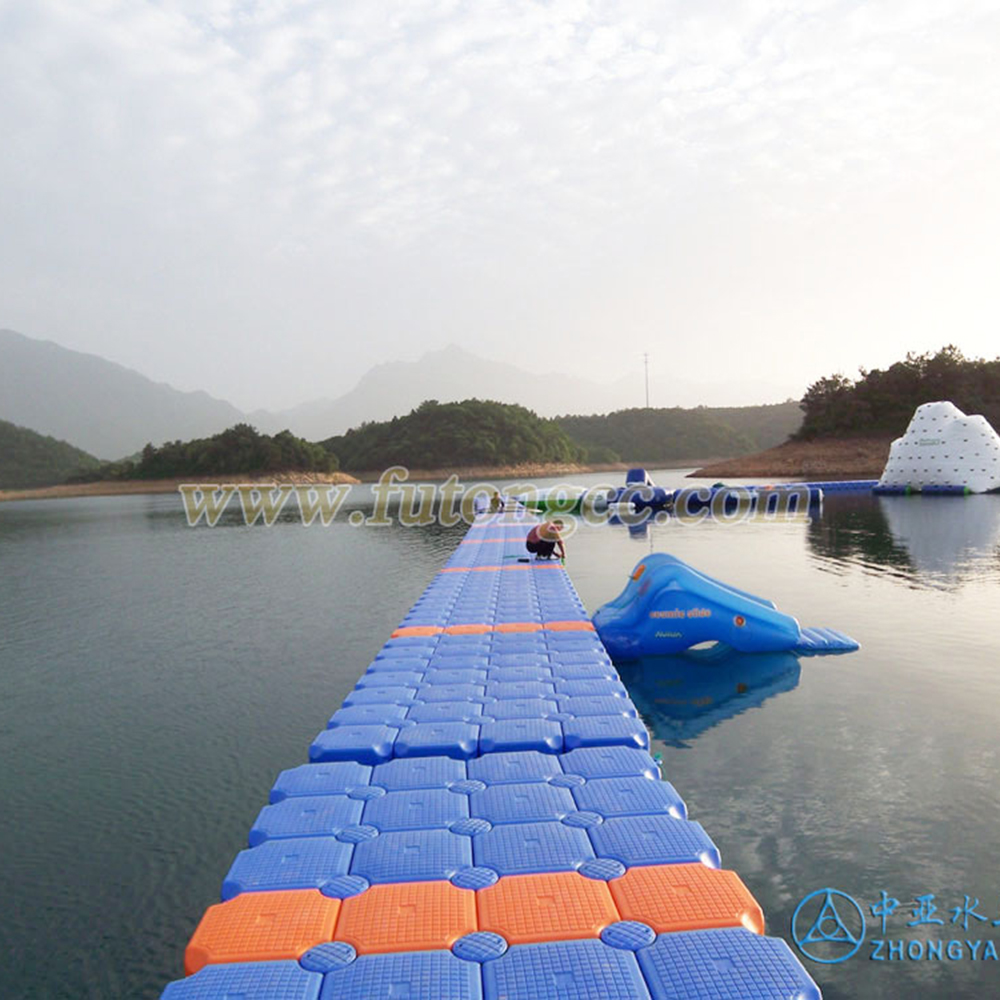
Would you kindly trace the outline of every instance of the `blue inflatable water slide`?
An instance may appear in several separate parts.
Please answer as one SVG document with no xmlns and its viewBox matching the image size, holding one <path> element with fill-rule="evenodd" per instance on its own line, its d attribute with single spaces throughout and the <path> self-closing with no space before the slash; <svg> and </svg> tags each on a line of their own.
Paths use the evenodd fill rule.
<svg viewBox="0 0 1000 1000">
<path fill-rule="evenodd" d="M 599 608 L 592 619 L 602 641 L 614 660 L 631 660 L 643 656 L 676 653 L 707 642 L 720 642 L 742 653 L 789 651 L 806 655 L 857 650 L 860 644 L 834 629 L 802 628 L 795 618 L 777 610 L 774 603 L 708 576 L 675 557 L 665 553 L 654 553 L 639 561 L 620 596 Z"/>
</svg>

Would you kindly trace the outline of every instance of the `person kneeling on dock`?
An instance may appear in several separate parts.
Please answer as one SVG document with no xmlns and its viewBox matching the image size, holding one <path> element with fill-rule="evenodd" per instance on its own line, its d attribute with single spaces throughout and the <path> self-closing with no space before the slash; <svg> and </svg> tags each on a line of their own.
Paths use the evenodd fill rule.
<svg viewBox="0 0 1000 1000">
<path fill-rule="evenodd" d="M 563 526 L 563 521 L 557 519 L 550 522 L 544 521 L 532 528 L 526 539 L 526 549 L 540 559 L 551 559 L 558 548 L 558 554 L 561 559 L 565 559 L 566 555 L 564 543 L 560 533 Z"/>
</svg>

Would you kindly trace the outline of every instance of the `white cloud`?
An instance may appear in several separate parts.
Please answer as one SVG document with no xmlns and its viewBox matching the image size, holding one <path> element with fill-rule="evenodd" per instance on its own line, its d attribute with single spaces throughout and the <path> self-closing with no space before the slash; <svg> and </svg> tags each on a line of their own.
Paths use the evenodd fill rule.
<svg viewBox="0 0 1000 1000">
<path fill-rule="evenodd" d="M 778 365 L 793 381 L 820 374 L 842 354 L 869 364 L 872 340 L 890 357 L 912 339 L 949 340 L 947 296 L 993 302 L 971 279 L 948 269 L 947 288 L 904 284 L 920 302 L 900 303 L 900 277 L 863 289 L 856 309 L 829 276 L 825 245 L 849 243 L 865 218 L 872 237 L 850 251 L 872 267 L 872 246 L 887 242 L 899 253 L 929 196 L 949 202 L 925 237 L 940 244 L 979 245 L 984 208 L 997 206 L 1000 76 L 993 55 L 1000 28 L 996 4 L 826 0 L 680 3 L 555 0 L 549 3 L 362 2 L 324 3 L 169 0 L 159 3 L 39 0 L 0 8 L 1 225 L 0 296 L 10 311 L 0 322 L 104 353 L 186 386 L 201 385 L 245 403 L 288 401 L 340 385 L 376 359 L 482 333 L 494 355 L 523 353 L 540 333 L 580 347 L 573 364 L 593 375 L 624 364 L 610 347 L 609 330 L 626 323 L 656 352 L 666 329 L 687 334 L 671 351 L 686 376 L 704 378 L 706 364 L 736 378 L 755 360 L 743 344 L 767 334 L 778 347 L 756 364 Z M 972 311 L 969 349 L 981 351 L 996 312 Z M 929 245 L 913 263 L 927 279 L 947 264 Z M 877 334 L 843 332 L 866 315 L 880 318 Z M 797 340 L 806 324 L 821 343 L 804 359 Z M 714 336 L 731 346 L 723 352 L 702 347 Z M 726 288 L 715 281 L 721 261 L 731 276 Z"/>
</svg>

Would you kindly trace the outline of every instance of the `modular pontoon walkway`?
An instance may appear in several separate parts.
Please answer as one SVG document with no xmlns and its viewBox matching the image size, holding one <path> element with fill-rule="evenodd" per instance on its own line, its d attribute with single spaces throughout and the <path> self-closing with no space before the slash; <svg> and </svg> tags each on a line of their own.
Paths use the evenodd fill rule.
<svg viewBox="0 0 1000 1000">
<path fill-rule="evenodd" d="M 816 1000 L 820 992 L 783 941 L 765 936 L 762 910 L 735 873 L 721 869 L 719 852 L 649 756 L 647 733 L 560 563 L 519 562 L 531 519 L 496 514 L 480 518 L 309 749 L 310 763 L 282 772 L 224 882 L 221 903 L 208 908 L 185 951 L 186 978 L 167 985 L 162 1000 L 631 1000 L 706 998 Z"/>
</svg>

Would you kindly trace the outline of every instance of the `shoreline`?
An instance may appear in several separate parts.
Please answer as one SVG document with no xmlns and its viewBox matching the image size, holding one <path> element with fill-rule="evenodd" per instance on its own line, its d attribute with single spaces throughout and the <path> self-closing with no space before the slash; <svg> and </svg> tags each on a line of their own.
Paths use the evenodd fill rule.
<svg viewBox="0 0 1000 1000">
<path fill-rule="evenodd" d="M 22 489 L 0 489 L 0 503 L 28 500 L 176 493 L 179 484 L 196 483 L 241 484 L 251 483 L 344 484 L 358 485 L 377 482 L 384 471 L 355 470 L 351 473 L 340 471 L 333 473 L 279 473 L 268 476 L 250 475 L 194 476 L 154 480 L 109 480 L 81 483 L 69 483 Z M 511 480 L 554 477 L 607 472 L 622 473 L 634 467 L 635 463 L 619 462 L 586 464 L 572 463 L 527 463 L 516 465 L 458 467 L 447 469 L 408 469 L 409 477 L 405 482 L 443 482 L 455 474 L 462 480 Z M 689 468 L 698 463 L 689 461 L 675 468 Z"/>
<path fill-rule="evenodd" d="M 279 473 L 268 476 L 249 475 L 195 476 L 153 480 L 108 480 L 84 483 L 70 483 L 17 490 L 0 490 L 0 503 L 27 500 L 175 493 L 180 484 L 196 483 L 229 484 L 244 484 L 301 483 L 338 485 L 347 483 L 355 484 L 360 481 L 344 472 L 322 473 L 301 472 L 297 473 Z"/>
<path fill-rule="evenodd" d="M 576 463 L 523 463 L 515 465 L 503 465 L 495 466 L 483 465 L 448 468 L 407 468 L 408 475 L 407 482 L 430 481 L 443 482 L 454 474 L 461 480 L 478 479 L 515 479 L 527 477 L 553 477 L 562 475 L 583 474 L 601 471 L 607 468 L 617 468 L 617 466 L 588 465 Z M 351 474 L 362 484 L 378 482 L 385 470 L 353 470 Z"/>
<path fill-rule="evenodd" d="M 806 481 L 879 478 L 884 470 L 894 436 L 881 436 L 820 439 L 809 441 L 791 441 L 755 454 L 710 464 L 696 470 L 689 477 L 711 478 L 732 477 L 776 477 Z"/>
<path fill-rule="evenodd" d="M 585 464 L 575 463 L 525 463 L 516 465 L 459 467 L 451 468 L 408 468 L 410 482 L 420 481 L 443 482 L 453 474 L 464 480 L 479 479 L 514 480 L 533 477 L 542 478 L 552 478 L 564 475 L 605 473 L 623 473 L 637 467 L 658 470 L 689 469 L 703 463 L 728 461 L 724 459 L 699 459 L 683 460 L 675 459 L 669 464 L 648 463 L 644 465 L 641 461 Z M 385 470 L 352 470 L 351 474 L 364 484 L 377 482 Z M 620 477 L 620 485 L 624 485 L 624 477 Z"/>
</svg>

